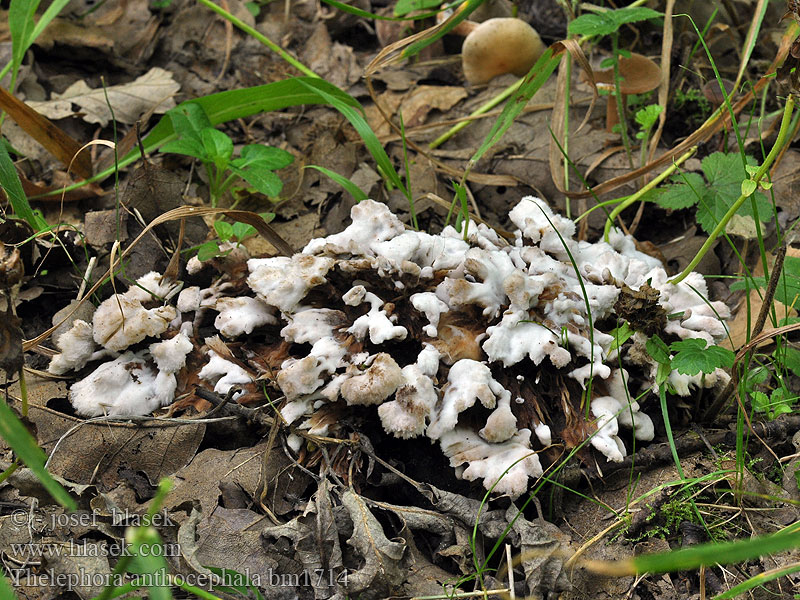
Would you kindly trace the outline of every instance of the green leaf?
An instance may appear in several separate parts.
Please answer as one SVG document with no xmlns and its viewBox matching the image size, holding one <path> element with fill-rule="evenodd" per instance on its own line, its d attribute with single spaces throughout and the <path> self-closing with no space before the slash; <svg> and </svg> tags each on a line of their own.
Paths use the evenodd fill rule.
<svg viewBox="0 0 800 600">
<path fill-rule="evenodd" d="M 16 454 L 35 475 L 54 500 L 62 506 L 71 510 L 77 510 L 77 505 L 68 493 L 50 474 L 45 468 L 46 457 L 44 453 L 38 446 L 35 440 L 8 405 L 0 399 L 0 435 L 14 451 Z"/>
<path fill-rule="evenodd" d="M 675 178 L 675 183 L 666 188 L 664 192 L 655 198 L 655 202 L 664 208 L 674 210 L 684 209 L 695 205 L 700 199 L 705 190 L 705 182 L 702 176 L 696 173 L 684 173 Z"/>
<path fill-rule="evenodd" d="M 208 241 L 201 245 L 198 249 L 197 257 L 199 261 L 203 262 L 212 259 L 220 254 L 220 249 L 218 244 L 214 241 Z"/>
<path fill-rule="evenodd" d="M 751 395 L 751 401 L 753 410 L 760 413 L 769 411 L 770 403 L 769 398 L 764 392 L 758 391 L 754 391 Z"/>
<path fill-rule="evenodd" d="M 231 159 L 233 152 L 233 143 L 230 137 L 221 131 L 212 128 L 208 128 L 201 131 L 201 139 L 205 150 L 208 155 L 214 162 L 219 164 L 226 163 Z"/>
<path fill-rule="evenodd" d="M 715 345 L 708 347 L 705 340 L 698 338 L 692 338 L 672 343 L 669 348 L 675 354 L 672 360 L 672 365 L 679 373 L 692 376 L 701 373 L 711 373 L 719 367 L 728 368 L 732 367 L 736 356 L 731 350 Z"/>
<path fill-rule="evenodd" d="M 646 341 L 646 349 L 649 355 L 657 362 L 668 366 L 671 362 L 669 349 L 664 341 L 658 336 L 658 335 L 654 335 Z"/>
<path fill-rule="evenodd" d="M 271 170 L 277 170 L 285 167 L 291 164 L 295 157 L 290 153 L 284 150 L 272 147 L 261 145 L 248 145 L 243 147 L 240 153 L 240 157 L 231 163 L 238 167 L 245 167 L 258 162 L 258 165 Z"/>
<path fill-rule="evenodd" d="M 248 224 L 236 221 L 232 226 L 232 235 L 231 237 L 240 242 L 249 236 L 253 235 L 257 233 L 256 229 L 252 226 Z"/>
<path fill-rule="evenodd" d="M 360 109 L 360 105 L 357 100 L 334 85 L 318 78 L 304 77 L 297 77 L 255 87 L 230 90 L 187 101 L 176 107 L 182 109 L 188 106 L 196 105 L 201 108 L 211 126 L 265 112 L 282 110 L 288 107 L 303 105 L 332 104 L 331 100 L 336 100 L 334 107 L 338 110 L 342 105 Z M 165 115 L 142 141 L 146 152 L 152 152 L 178 137 L 173 125 L 174 117 Z M 129 165 L 141 157 L 138 147 L 119 160 L 119 168 Z M 115 168 L 111 167 L 96 175 L 88 181 L 101 181 L 114 173 Z M 86 182 L 67 187 L 68 192 L 79 187 Z M 348 113 L 346 118 L 351 118 L 352 114 Z M 360 121 L 366 126 L 362 116 Z"/>
<path fill-rule="evenodd" d="M 702 166 L 707 182 L 698 204 L 697 220 L 706 233 L 710 233 L 742 193 L 742 183 L 747 177 L 740 155 L 735 153 L 726 154 L 721 152 L 717 152 L 703 159 Z M 762 221 L 772 213 L 771 204 L 761 192 L 755 195 L 757 210 Z M 745 202 L 736 214 L 754 217 L 751 202 Z M 755 160 L 747 156 L 748 163 L 753 164 Z"/>
<path fill-rule="evenodd" d="M 12 62 L 14 73 L 18 70 L 21 64 L 25 54 L 33 41 L 33 34 L 36 22 L 35 19 L 35 14 L 39 4 L 39 0 L 11 0 L 8 12 L 8 25 L 11 37 L 12 45 Z"/>
<path fill-rule="evenodd" d="M 0 600 L 18 600 L 12 588 L 6 579 L 0 571 Z"/>
<path fill-rule="evenodd" d="M 319 171 L 323 173 L 345 189 L 353 198 L 357 203 L 368 198 L 368 197 L 358 186 L 349 179 L 327 168 L 316 165 L 308 165 L 304 168 L 311 168 Z"/>
<path fill-rule="evenodd" d="M 628 322 L 624 322 L 620 325 L 608 333 L 614 338 L 609 348 L 609 352 L 616 350 L 622 347 L 622 345 L 632 337 L 635 332 L 630 326 Z"/>
<path fill-rule="evenodd" d="M 216 232 L 218 236 L 221 240 L 226 241 L 232 237 L 234 229 L 234 226 L 230 223 L 221 220 L 214 222 L 214 227 Z"/>
<path fill-rule="evenodd" d="M 756 191 L 757 187 L 758 187 L 755 181 L 751 179 L 744 179 L 741 184 L 741 195 L 745 196 L 749 196 Z"/>
<path fill-rule="evenodd" d="M 401 58 L 408 58 L 414 56 L 426 47 L 432 44 L 443 37 L 453 29 L 460 23 L 468 18 L 470 14 L 485 2 L 485 0 L 467 0 L 459 5 L 457 13 L 451 22 L 445 27 L 432 34 L 428 33 L 424 35 L 419 39 L 408 46 L 401 53 Z"/>
<path fill-rule="evenodd" d="M 652 128 L 655 124 L 659 116 L 663 109 L 663 107 L 654 103 L 653 105 L 649 105 L 637 111 L 635 117 L 636 122 L 640 127 L 641 129 L 646 130 Z"/>
<path fill-rule="evenodd" d="M 250 167 L 242 169 L 231 167 L 230 170 L 238 175 L 259 192 L 273 198 L 277 197 L 280 194 L 283 184 L 279 177 L 269 170 Z"/>
<path fill-rule="evenodd" d="M 568 27 L 569 34 L 592 36 L 605 36 L 614 33 L 624 24 L 662 17 L 662 13 L 646 7 L 627 7 L 614 10 L 609 10 L 598 13 L 590 13 L 584 14 L 571 22 Z"/>
<path fill-rule="evenodd" d="M 799 351 L 782 343 L 781 344 L 774 354 L 775 359 L 787 369 L 789 369 L 795 376 L 800 376 L 800 351 Z"/>
<path fill-rule="evenodd" d="M 436 9 L 440 4 L 442 0 L 398 0 L 395 6 L 394 15 L 398 17 L 404 16 L 413 11 Z"/>
<path fill-rule="evenodd" d="M 179 138 L 192 139 L 202 144 L 202 132 L 208 129 L 212 129 L 214 125 L 207 114 L 202 104 L 198 102 L 188 102 L 177 106 L 166 113 L 170 120 L 174 131 Z"/>
<path fill-rule="evenodd" d="M 0 144 L 0 185 L 6 194 L 15 214 L 29 223 L 34 230 L 38 232 L 48 227 L 47 223 L 40 217 L 37 216 L 32 209 L 24 192 L 19 176 L 13 163 L 7 151 L 5 144 Z"/>
<path fill-rule="evenodd" d="M 208 161 L 209 157 L 206 152 L 205 148 L 202 143 L 194 139 L 186 138 L 169 141 L 160 148 L 160 152 L 165 153 L 171 153 L 185 155 L 204 161 Z"/>
</svg>

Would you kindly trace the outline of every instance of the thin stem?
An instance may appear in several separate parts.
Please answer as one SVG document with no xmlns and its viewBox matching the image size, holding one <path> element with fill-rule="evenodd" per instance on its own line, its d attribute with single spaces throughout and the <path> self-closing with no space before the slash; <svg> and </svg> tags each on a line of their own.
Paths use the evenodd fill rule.
<svg viewBox="0 0 800 600">
<path fill-rule="evenodd" d="M 606 220 L 604 232 L 604 241 L 608 242 L 610 230 L 614 221 L 619 214 L 638 200 L 649 191 L 654 188 L 673 173 L 678 167 L 696 152 L 697 148 L 696 145 L 680 157 L 669 167 L 637 192 L 631 195 L 617 205 L 611 212 Z"/>
<path fill-rule="evenodd" d="M 487 113 L 516 92 L 524 80 L 524 78 L 520 78 L 519 80 L 511 85 L 470 114 L 470 117 L 475 117 Z M 435 149 L 470 124 L 471 118 L 455 125 L 429 144 L 429 149 Z"/>
<path fill-rule="evenodd" d="M 218 6 L 209 0 L 198 0 L 198 2 L 215 12 L 249 35 L 256 39 L 276 53 L 287 62 L 305 75 L 311 77 L 320 78 L 316 73 L 304 65 L 292 56 L 285 50 L 268 38 L 227 11 Z"/>
<path fill-rule="evenodd" d="M 752 179 L 757 185 L 766 174 L 772 164 L 780 153 L 781 149 L 791 140 L 790 134 L 794 101 L 793 97 L 789 96 L 786 103 L 778 136 L 770 152 Z M 742 194 L 734 203 L 722 218 L 698 252 L 682 273 L 669 282 L 676 285 L 688 276 L 702 259 L 716 240 L 722 233 L 730 220 L 749 196 Z"/>
<path fill-rule="evenodd" d="M 20 368 L 18 373 L 19 377 L 20 392 L 21 402 L 21 409 L 22 417 L 28 417 L 28 398 L 26 381 L 24 373 L 24 367 Z"/>
<path fill-rule="evenodd" d="M 617 109 L 621 136 L 630 167 L 633 169 L 633 161 L 631 153 L 630 142 L 627 131 L 627 122 L 625 114 L 625 102 L 621 90 L 619 62 L 618 32 L 615 31 L 611 36 L 612 44 L 612 54 L 614 77 L 616 105 Z"/>
<path fill-rule="evenodd" d="M 20 464 L 18 461 L 14 461 L 9 467 L 0 474 L 0 485 L 12 474 L 19 468 Z"/>
</svg>

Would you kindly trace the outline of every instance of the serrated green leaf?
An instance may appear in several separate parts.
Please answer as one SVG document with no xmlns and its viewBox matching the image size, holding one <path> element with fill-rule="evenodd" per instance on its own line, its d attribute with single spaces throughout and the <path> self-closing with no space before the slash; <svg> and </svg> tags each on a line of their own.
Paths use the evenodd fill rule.
<svg viewBox="0 0 800 600">
<path fill-rule="evenodd" d="M 683 173 L 675 179 L 675 183 L 666 188 L 663 193 L 656 197 L 655 201 L 660 206 L 667 209 L 676 210 L 688 208 L 694 206 L 700 199 L 705 191 L 705 182 L 702 176 L 696 173 Z"/>
<path fill-rule="evenodd" d="M 729 349 L 714 345 L 708 347 L 705 340 L 698 338 L 693 338 L 671 343 L 670 349 L 674 354 L 672 361 L 673 368 L 682 374 L 695 376 L 700 373 L 711 373 L 718 368 L 731 368 L 735 359 L 735 354 Z"/>
<path fill-rule="evenodd" d="M 649 129 L 653 127 L 663 109 L 663 107 L 657 104 L 652 104 L 641 109 L 636 112 L 635 119 L 640 128 L 645 129 Z"/>
<path fill-rule="evenodd" d="M 584 14 L 571 22 L 568 27 L 569 34 L 593 36 L 604 36 L 614 33 L 624 24 L 662 17 L 662 13 L 646 7 L 626 7 L 614 10 L 609 10 L 599 13 L 592 13 Z"/>
<path fill-rule="evenodd" d="M 740 195 L 742 191 L 742 183 L 747 177 L 742 160 L 739 154 L 717 152 L 703 159 L 702 167 L 707 182 L 698 202 L 697 221 L 706 233 L 710 233 L 720 221 Z M 771 212 L 771 204 L 760 191 L 754 197 L 759 216 L 763 221 Z M 736 214 L 753 217 L 752 202 L 745 202 Z M 747 157 L 748 163 L 754 164 L 752 157 Z"/>
<path fill-rule="evenodd" d="M 0 399 L 0 435 L 14 451 L 19 458 L 31 470 L 47 491 L 60 505 L 71 510 L 77 510 L 77 505 L 68 493 L 50 474 L 45 468 L 46 456 L 29 432 L 11 409 L 4 401 Z"/>
<path fill-rule="evenodd" d="M 658 336 L 658 335 L 654 335 L 648 339 L 646 343 L 646 349 L 649 355 L 657 362 L 661 364 L 668 365 L 670 364 L 670 354 L 669 349 L 664 341 Z"/>
<path fill-rule="evenodd" d="M 213 128 L 206 128 L 201 133 L 201 139 L 204 148 L 210 159 L 219 164 L 227 163 L 231 159 L 233 152 L 233 143 L 230 137 L 224 133 Z"/>
</svg>

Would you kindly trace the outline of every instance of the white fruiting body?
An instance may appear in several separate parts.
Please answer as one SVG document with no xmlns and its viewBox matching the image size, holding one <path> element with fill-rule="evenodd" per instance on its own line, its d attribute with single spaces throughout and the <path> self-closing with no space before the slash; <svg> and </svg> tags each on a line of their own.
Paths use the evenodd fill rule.
<svg viewBox="0 0 800 600">
<path fill-rule="evenodd" d="M 150 400 L 134 402 L 137 411 L 163 405 L 183 360 L 165 366 L 162 345 L 173 344 L 186 356 L 189 339 L 156 340 L 182 319 L 185 325 L 204 310 L 218 311 L 214 324 L 228 339 L 254 333 L 256 327 L 266 329 L 284 350 L 271 381 L 286 395 L 282 415 L 290 424 L 307 417 L 303 427 L 327 434 L 332 422 L 311 417 L 316 411 L 334 403 L 376 413 L 386 431 L 399 438 L 425 437 L 438 442 L 459 474 L 467 479 L 481 479 L 487 488 L 514 496 L 525 492 L 529 478 L 541 476 L 542 468 L 534 449 L 562 443 L 565 418 L 554 418 L 558 411 L 570 411 L 591 378 L 590 421 L 583 430 L 591 434 L 590 444 L 612 461 L 621 461 L 626 453 L 619 427 L 631 428 L 639 441 L 653 439 L 654 423 L 631 398 L 627 370 L 637 374 L 636 385 L 654 386 L 656 365 L 642 350 L 648 337 L 637 331 L 620 356 L 608 332 L 623 288 L 637 290 L 647 283 L 660 293 L 652 308 L 680 317 L 667 320 L 663 335 L 717 342 L 725 336 L 726 305 L 706 300 L 707 287 L 699 274 L 673 286 L 658 260 L 636 250 L 633 240 L 613 230 L 606 244 L 574 241 L 575 223 L 554 213 L 542 200 L 527 196 L 508 214 L 518 230 L 510 244 L 487 226 L 469 222 L 467 238 L 450 226 L 437 235 L 406 230 L 401 221 L 380 203 L 364 200 L 352 209 L 353 222 L 341 233 L 310 241 L 301 253 L 287 257 L 248 260 L 250 295 L 231 298 L 225 283 L 206 290 L 188 288 L 179 297 L 180 320 L 172 306 L 159 304 L 153 295 L 137 290 L 106 300 L 95 317 L 93 339 L 118 352 L 147 337 L 157 338 L 148 351 L 123 356 L 140 371 Z M 222 395 L 232 386 L 253 382 L 253 374 L 208 349 L 208 361 L 198 375 Z M 88 414 L 81 391 L 89 386 L 110 387 L 109 374 L 120 374 L 122 356 L 72 388 L 72 401 Z M 726 376 L 721 370 L 700 378 L 671 373 L 668 383 L 682 395 L 692 386 L 710 386 Z M 54 362 L 54 369 L 81 368 L 92 348 L 85 326 L 74 335 L 85 341 L 71 357 Z M 572 379 L 572 394 L 561 395 L 560 403 L 542 405 L 541 378 L 552 388 Z M 119 304 L 127 316 L 124 337 L 119 334 Z M 567 415 L 567 424 L 587 417 L 579 408 Z M 174 288 L 159 282 L 156 296 L 168 297 Z M 120 397 L 130 397 L 124 380 Z M 503 471 L 518 458 L 519 462 L 503 477 Z M 103 318 L 114 321 L 114 327 L 102 326 Z M 634 367 L 621 370 L 620 360 Z"/>
</svg>

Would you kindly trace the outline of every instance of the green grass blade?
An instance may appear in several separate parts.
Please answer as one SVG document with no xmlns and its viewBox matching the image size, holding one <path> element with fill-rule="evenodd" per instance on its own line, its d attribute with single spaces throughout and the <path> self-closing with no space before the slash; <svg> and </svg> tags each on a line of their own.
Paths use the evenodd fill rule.
<svg viewBox="0 0 800 600">
<path fill-rule="evenodd" d="M 334 0 L 322 0 L 322 2 L 334 7 L 343 12 L 355 15 L 364 18 L 388 21 L 405 21 L 420 20 L 436 16 L 438 11 L 427 12 L 423 14 L 419 14 L 411 16 L 393 16 L 380 15 Z M 438 6 L 440 0 L 436 0 L 433 6 Z"/>
<path fill-rule="evenodd" d="M 555 52 L 551 45 L 542 55 L 525 78 L 522 84 L 505 105 L 500 115 L 482 144 L 474 154 L 470 160 L 467 170 L 469 172 L 478 160 L 495 144 L 499 141 L 536 92 L 540 89 L 560 63 L 561 58 Z"/>
<path fill-rule="evenodd" d="M 33 227 L 34 231 L 38 231 L 42 228 L 25 195 L 22 185 L 15 167 L 7 151 L 5 144 L 0 143 L 0 185 L 6 194 L 15 214 L 26 221 Z"/>
<path fill-rule="evenodd" d="M 725 592 L 716 596 L 711 600 L 724 600 L 735 597 L 763 584 L 783 576 L 800 571 L 800 563 L 794 563 L 784 567 L 772 569 L 756 575 Z"/>
<path fill-rule="evenodd" d="M 12 67 L 14 70 L 12 77 L 14 78 L 26 52 L 33 40 L 33 33 L 35 26 L 35 13 L 39 4 L 39 0 L 12 0 L 9 5 L 8 20 L 8 24 L 12 41 Z"/>
<path fill-rule="evenodd" d="M 438 40 L 448 33 L 460 23 L 468 18 L 470 14 L 480 6 L 486 0 L 467 0 L 461 6 L 456 14 L 454 19 L 446 26 L 432 34 L 417 41 L 411 44 L 402 51 L 402 57 L 407 58 L 417 54 L 426 47 Z"/>
<path fill-rule="evenodd" d="M 367 199 L 368 197 L 356 184 L 349 179 L 331 170 L 321 166 L 315 165 L 309 165 L 304 168 L 311 168 L 320 171 L 341 186 L 358 202 Z"/>
<path fill-rule="evenodd" d="M 345 102 L 341 96 L 331 94 L 330 90 L 331 84 L 321 85 L 322 81 L 309 78 L 301 81 L 302 85 L 311 90 L 315 91 L 318 96 L 318 102 L 321 100 L 333 106 L 347 119 L 360 135 L 366 147 L 382 172 L 394 186 L 403 191 L 407 197 L 411 196 L 405 185 L 397 173 L 392 163 L 375 133 L 363 117 L 360 104 L 349 96 L 340 90 L 338 91 L 355 102 L 355 106 L 350 102 Z"/>
<path fill-rule="evenodd" d="M 126 548 L 132 556 L 132 560 L 129 564 L 128 572 L 134 575 L 143 575 L 142 580 L 147 588 L 150 600 L 172 600 L 172 595 L 170 587 L 164 584 L 164 580 L 169 571 L 169 567 L 163 555 L 154 550 L 162 546 L 161 537 L 155 528 L 150 526 L 142 526 L 128 529 L 125 534 Z M 135 577 L 133 583 L 138 583 Z"/>
<path fill-rule="evenodd" d="M 629 559 L 637 573 L 662 573 L 696 569 L 702 566 L 712 566 L 718 564 L 736 563 L 800 547 L 800 525 L 796 524 L 784 531 L 771 535 L 758 537 L 746 540 L 723 543 L 709 543 L 670 552 L 648 555 L 642 555 Z"/>
<path fill-rule="evenodd" d="M 70 0 L 54 0 L 42 15 L 36 24 L 31 34 L 31 38 L 27 42 L 29 47 L 39 36 L 50 23 L 64 8 L 68 4 Z"/>
<path fill-rule="evenodd" d="M 10 408 L 5 402 L 0 401 L 0 435 L 14 451 L 17 455 L 36 476 L 54 500 L 67 509 L 76 510 L 77 506 L 66 490 L 57 482 L 53 478 L 45 468 L 46 455 L 38 446 L 35 440 Z"/>
<path fill-rule="evenodd" d="M 735 81 L 734 90 L 738 88 L 746 69 L 749 65 L 749 61 L 756 44 L 766 11 L 769 3 L 765 0 L 759 0 L 754 17 L 751 22 L 745 42 L 744 51 L 741 59 L 740 68 Z"/>
</svg>

